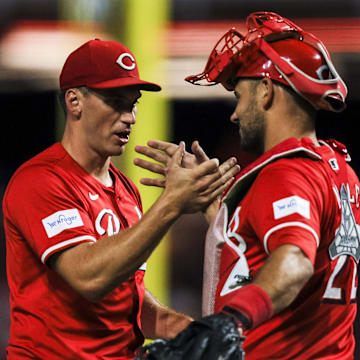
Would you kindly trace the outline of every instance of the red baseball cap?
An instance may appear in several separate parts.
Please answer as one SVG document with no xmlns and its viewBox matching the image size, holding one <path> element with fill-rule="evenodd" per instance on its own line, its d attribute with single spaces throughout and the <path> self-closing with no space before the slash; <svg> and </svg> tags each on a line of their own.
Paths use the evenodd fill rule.
<svg viewBox="0 0 360 360">
<path fill-rule="evenodd" d="M 93 88 L 108 88 L 138 85 L 141 90 L 154 91 L 160 91 L 161 87 L 157 84 L 144 81 L 140 79 L 138 69 L 135 58 L 129 50 L 123 45 L 114 41 L 103 41 L 99 39 L 95 39 L 87 42 L 71 53 L 66 60 L 59 78 L 60 89 L 64 90 L 75 87 L 86 86 Z"/>
</svg>

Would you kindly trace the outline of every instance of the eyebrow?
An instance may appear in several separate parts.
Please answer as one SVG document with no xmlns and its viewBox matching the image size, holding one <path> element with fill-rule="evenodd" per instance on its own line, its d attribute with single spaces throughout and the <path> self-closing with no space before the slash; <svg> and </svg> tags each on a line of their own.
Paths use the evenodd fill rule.
<svg viewBox="0 0 360 360">
<path fill-rule="evenodd" d="M 138 99 L 142 97 L 142 94 L 139 92 L 134 98 L 128 94 L 124 93 L 114 93 L 108 92 L 104 91 L 106 92 L 97 92 L 105 99 L 123 99 L 126 101 L 136 102 Z"/>
<path fill-rule="evenodd" d="M 132 100 L 132 96 L 128 96 L 130 95 L 125 93 L 120 93 L 118 94 L 110 94 L 109 97 L 112 98 L 117 98 L 115 97 L 123 98 L 129 101 Z M 135 101 L 142 97 L 142 95 L 139 91 L 139 94 L 134 97 L 134 99 Z"/>
</svg>

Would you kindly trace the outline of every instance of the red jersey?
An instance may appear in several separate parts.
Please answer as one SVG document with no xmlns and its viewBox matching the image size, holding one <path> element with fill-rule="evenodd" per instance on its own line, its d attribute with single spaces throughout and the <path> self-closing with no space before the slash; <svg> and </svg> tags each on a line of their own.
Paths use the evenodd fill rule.
<svg viewBox="0 0 360 360">
<path fill-rule="evenodd" d="M 5 194 L 3 204 L 7 254 L 7 272 L 10 291 L 10 313 L 11 321 L 9 345 L 7 349 L 9 360 L 22 359 L 49 359 L 53 360 L 90 359 L 132 359 L 136 348 L 143 343 L 143 337 L 140 327 L 140 312 L 145 292 L 143 280 L 144 270 L 139 270 L 132 276 L 98 303 L 89 302 L 72 289 L 60 276 L 49 268 L 46 264 L 50 256 L 69 247 L 85 242 L 94 242 L 103 237 L 110 236 L 129 227 L 139 220 L 142 210 L 139 193 L 133 183 L 111 164 L 109 170 L 114 182 L 114 187 L 106 187 L 86 172 L 70 157 L 61 144 L 57 143 L 21 166 L 11 179 Z"/>
<path fill-rule="evenodd" d="M 360 256 L 359 225 L 360 221 L 359 198 L 360 183 L 353 170 L 344 161 L 349 158 L 343 145 L 334 141 L 316 148 L 310 139 L 289 139 L 268 152 L 240 174 L 224 197 L 221 211 L 208 236 L 214 238 L 222 233 L 223 245 L 218 257 L 217 274 L 210 274 L 217 284 L 212 289 L 215 302 L 208 301 L 207 310 L 212 306 L 215 312 L 220 311 L 236 290 L 243 286 L 255 276 L 273 250 L 284 244 L 293 244 L 301 248 L 314 265 L 314 273 L 292 304 L 258 327 L 245 332 L 246 339 L 244 345 L 247 360 L 260 359 L 344 360 L 353 359 L 354 348 L 353 323 L 356 313 L 357 266 Z"/>
</svg>

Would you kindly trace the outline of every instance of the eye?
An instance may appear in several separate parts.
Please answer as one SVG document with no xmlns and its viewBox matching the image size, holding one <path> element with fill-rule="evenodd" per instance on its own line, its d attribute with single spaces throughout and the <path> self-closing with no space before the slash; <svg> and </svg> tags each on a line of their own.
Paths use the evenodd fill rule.
<svg viewBox="0 0 360 360">
<path fill-rule="evenodd" d="M 136 103 L 133 103 L 129 102 L 129 100 L 124 97 L 115 96 L 113 97 L 108 97 L 105 99 L 104 100 L 105 103 L 110 106 L 117 111 L 121 112 L 122 111 L 129 111 L 131 112 L 134 107 L 135 104 L 136 106 Z"/>
</svg>

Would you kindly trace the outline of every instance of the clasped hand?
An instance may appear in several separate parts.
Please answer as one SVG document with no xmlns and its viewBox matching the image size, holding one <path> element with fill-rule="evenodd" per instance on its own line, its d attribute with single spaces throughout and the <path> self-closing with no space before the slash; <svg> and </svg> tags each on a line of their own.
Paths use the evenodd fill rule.
<svg viewBox="0 0 360 360">
<path fill-rule="evenodd" d="M 134 159 L 134 164 L 156 174 L 164 175 L 162 178 L 143 178 L 139 181 L 145 185 L 152 186 L 163 187 L 165 195 L 171 197 L 174 205 L 179 207 L 182 212 L 187 213 L 199 211 L 206 211 L 210 205 L 214 203 L 223 192 L 229 185 L 241 168 L 237 164 L 236 158 L 232 157 L 220 165 L 218 159 L 209 159 L 206 154 L 197 141 L 193 142 L 191 149 L 193 153 L 186 152 L 184 141 L 178 145 L 171 143 L 158 140 L 150 140 L 145 147 L 140 145 L 135 147 L 135 151 L 153 160 L 157 161 L 157 163 L 138 158 Z"/>
</svg>

